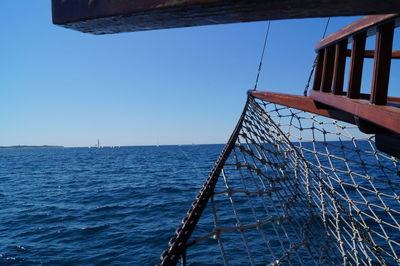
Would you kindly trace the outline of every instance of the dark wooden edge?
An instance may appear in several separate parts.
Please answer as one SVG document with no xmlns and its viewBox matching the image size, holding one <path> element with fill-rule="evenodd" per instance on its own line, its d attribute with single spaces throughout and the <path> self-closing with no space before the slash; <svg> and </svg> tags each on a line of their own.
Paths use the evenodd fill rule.
<svg viewBox="0 0 400 266">
<path fill-rule="evenodd" d="M 388 100 L 389 102 L 400 103 L 400 97 L 394 97 L 388 96 Z"/>
<path fill-rule="evenodd" d="M 400 12 L 400 3 L 395 0 L 354 0 L 350 1 L 326 0 L 218 0 L 52 0 L 53 23 L 64 27 L 95 34 L 102 34 L 184 27 L 206 25 L 256 21 L 297 18 L 316 17 L 346 16 L 380 14 L 387 14 Z"/>
<path fill-rule="evenodd" d="M 332 87 L 332 92 L 337 95 L 342 95 L 343 92 L 344 80 L 346 62 L 346 58 L 347 44 L 348 44 L 347 40 L 343 40 L 345 41 L 338 42 L 335 46 L 335 54 L 334 69 Z"/>
<path fill-rule="evenodd" d="M 318 53 L 317 57 L 315 73 L 314 75 L 313 90 L 320 90 L 321 84 L 322 75 L 323 71 L 323 66 L 325 50 L 319 50 Z"/>
<path fill-rule="evenodd" d="M 345 27 L 328 36 L 316 44 L 315 50 L 318 51 L 330 45 L 340 41 L 349 37 L 352 35 L 357 34 L 379 24 L 382 24 L 391 20 L 399 17 L 399 14 L 388 14 L 386 15 L 376 15 L 368 16 L 364 17 Z M 374 35 L 374 32 L 370 33 Z"/>
<path fill-rule="evenodd" d="M 354 116 L 350 114 L 340 110 L 334 108 L 326 109 L 321 109 L 315 101 L 309 97 L 305 96 L 287 94 L 283 93 L 270 92 L 260 91 L 251 91 L 250 94 L 254 97 L 258 99 L 289 107 L 298 109 L 303 111 L 308 112 L 327 117 L 353 124 L 357 124 L 355 123 Z"/>
<path fill-rule="evenodd" d="M 358 99 L 360 95 L 362 78 L 363 71 L 364 55 L 366 40 L 366 33 L 362 32 L 354 37 L 351 60 L 350 63 L 350 69 L 348 85 L 348 91 L 347 95 L 349 98 Z"/>
<path fill-rule="evenodd" d="M 345 96 L 334 95 L 329 93 L 325 93 L 318 91 L 312 90 L 310 96 L 310 98 L 316 101 L 320 102 L 329 106 L 333 106 L 336 108 L 366 120 L 377 125 L 387 129 L 395 133 L 400 134 L 400 108 L 394 107 L 389 105 L 385 106 L 373 105 L 368 100 L 356 99 L 350 99 Z"/>
<path fill-rule="evenodd" d="M 329 47 L 325 48 L 325 54 L 323 64 L 322 77 L 321 82 L 320 89 L 325 92 L 331 92 L 332 88 L 332 82 L 334 70 L 335 54 L 335 49 L 334 45 Z"/>
<path fill-rule="evenodd" d="M 377 148 L 382 151 L 395 157 L 400 158 L 400 135 L 394 135 L 376 134 L 375 137 L 375 143 Z"/>
<path fill-rule="evenodd" d="M 392 54 L 393 43 L 394 33 L 394 22 L 392 21 L 380 26 L 377 31 L 376 36 L 375 52 L 373 72 L 372 82 L 371 89 L 371 98 L 370 100 L 372 104 L 383 105 L 387 105 L 387 100 L 389 83 Z"/>
</svg>

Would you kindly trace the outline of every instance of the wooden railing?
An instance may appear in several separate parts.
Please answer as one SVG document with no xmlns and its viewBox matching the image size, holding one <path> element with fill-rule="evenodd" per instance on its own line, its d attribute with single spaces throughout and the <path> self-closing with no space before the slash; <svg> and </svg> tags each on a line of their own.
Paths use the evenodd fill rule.
<svg viewBox="0 0 400 266">
<path fill-rule="evenodd" d="M 391 60 L 400 58 L 400 51 L 392 51 L 394 29 L 400 25 L 400 15 L 396 14 L 389 15 L 367 16 L 325 38 L 316 45 L 317 60 L 313 86 L 310 97 L 280 93 L 252 91 L 250 92 L 253 97 L 328 117 L 357 125 L 362 132 L 375 135 L 375 143 L 378 149 L 396 157 L 400 157 L 400 97 L 388 97 L 388 90 Z M 361 93 L 361 86 L 364 58 L 374 58 L 374 66 L 370 93 Z M 366 38 L 376 34 L 376 45 L 375 50 L 365 50 Z M 348 76 L 347 90 L 344 89 L 346 61 L 346 57 L 350 57 L 350 66 Z M 352 41 L 352 49 L 348 51 L 348 45 Z"/>
<path fill-rule="evenodd" d="M 316 45 L 317 61 L 313 87 L 310 97 L 316 101 L 349 113 L 355 116 L 363 125 L 360 129 L 369 133 L 383 132 L 385 128 L 391 134 L 400 134 L 400 98 L 388 97 L 388 91 L 390 72 L 391 60 L 400 58 L 400 51 L 392 51 L 394 31 L 400 22 L 399 14 L 367 16 L 332 34 L 321 41 Z M 364 58 L 374 58 L 371 89 L 370 95 L 361 93 L 361 87 Z M 376 35 L 375 50 L 365 50 L 366 38 Z M 346 59 L 350 55 L 347 91 L 344 91 L 344 82 Z M 348 51 L 347 46 L 352 41 L 352 49 Z"/>
</svg>

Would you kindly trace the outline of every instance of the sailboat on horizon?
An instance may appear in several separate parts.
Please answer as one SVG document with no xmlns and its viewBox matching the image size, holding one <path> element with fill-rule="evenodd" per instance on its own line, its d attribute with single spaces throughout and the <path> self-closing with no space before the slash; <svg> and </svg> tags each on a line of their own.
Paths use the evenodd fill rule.
<svg viewBox="0 0 400 266">
<path fill-rule="evenodd" d="M 97 143 L 95 146 L 95 148 L 101 148 L 99 139 L 98 138 Z"/>
</svg>

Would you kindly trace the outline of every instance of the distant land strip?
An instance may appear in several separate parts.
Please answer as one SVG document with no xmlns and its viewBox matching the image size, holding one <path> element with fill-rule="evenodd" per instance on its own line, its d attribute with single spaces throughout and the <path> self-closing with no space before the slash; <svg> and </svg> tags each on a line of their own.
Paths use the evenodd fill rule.
<svg viewBox="0 0 400 266">
<path fill-rule="evenodd" d="M 64 148 L 64 146 L 60 146 L 44 145 L 35 146 L 29 145 L 15 145 L 11 146 L 0 146 L 0 149 L 15 148 Z"/>
</svg>

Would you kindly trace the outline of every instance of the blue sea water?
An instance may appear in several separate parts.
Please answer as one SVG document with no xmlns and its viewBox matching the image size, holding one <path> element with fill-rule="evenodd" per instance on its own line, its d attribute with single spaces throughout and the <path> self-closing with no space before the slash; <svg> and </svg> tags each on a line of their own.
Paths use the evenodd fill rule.
<svg viewBox="0 0 400 266">
<path fill-rule="evenodd" d="M 187 146 L 152 146 L 109 148 L 34 148 L 0 149 L 0 265 L 33 265 L 37 264 L 54 265 L 153 265 L 159 262 L 159 257 L 189 208 L 223 148 L 223 145 L 191 145 Z M 215 240 L 210 239 L 190 249 L 188 255 L 195 255 L 190 265 L 221 264 L 220 252 Z M 398 181 L 390 185 L 382 171 L 393 168 L 391 160 L 380 162 L 381 168 L 373 166 L 369 168 L 379 191 L 390 194 L 400 189 Z M 240 251 L 234 240 L 226 248 L 231 251 L 233 261 L 239 265 L 248 263 L 246 254 Z M 206 209 L 198 228 L 197 236 L 210 232 L 208 227 L 213 224 L 210 210 Z M 346 150 L 346 156 L 352 169 L 362 173 L 365 166 L 350 159 L 362 155 Z M 346 193 L 357 201 L 361 199 L 357 190 L 348 187 Z M 385 199 L 389 207 L 397 210 L 398 201 Z M 360 177 L 357 181 L 361 186 L 368 187 L 368 180 Z M 371 150 L 368 143 L 359 143 L 361 150 Z M 329 142 L 333 150 L 343 149 L 335 142 Z M 248 209 L 242 209 L 245 216 L 250 219 L 252 215 Z M 375 209 L 376 213 L 389 219 L 380 209 Z M 363 156 L 364 163 L 377 163 Z M 400 216 L 395 212 L 394 218 L 400 221 Z M 394 180 L 398 179 L 399 171 L 397 175 L 392 173 Z M 386 230 L 398 238 L 398 232 L 391 232 Z M 309 157 L 310 162 L 316 161 L 314 157 Z M 341 167 L 340 162 L 335 162 L 336 167 Z M 230 238 L 229 231 L 225 237 Z M 220 259 L 212 261 L 211 257 Z M 229 209 L 228 205 L 221 210 Z M 266 232 L 273 229 L 265 228 Z"/>
<path fill-rule="evenodd" d="M 70 148 L 0 149 L 0 264 L 19 265 L 45 264 L 50 265 L 70 264 L 99 265 L 99 264 L 152 265 L 158 263 L 160 254 L 167 246 L 168 241 L 188 209 L 222 149 L 223 145 L 192 145 L 188 146 L 152 146 L 109 148 Z"/>
</svg>

